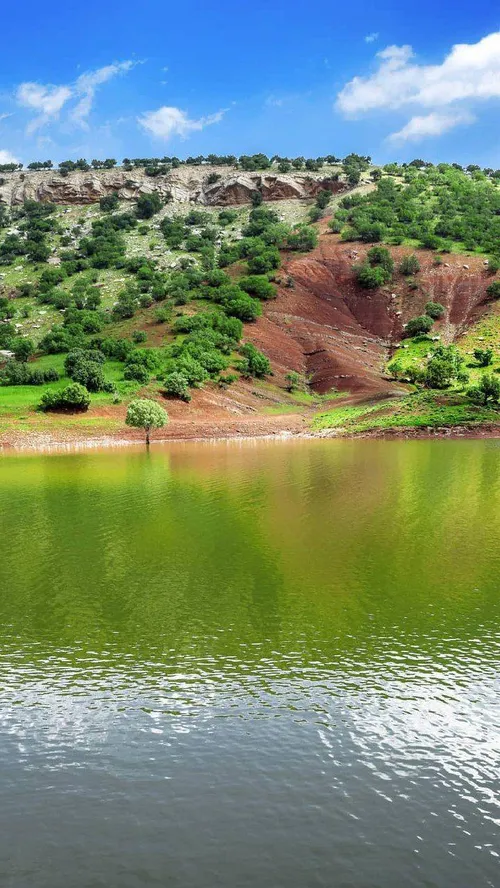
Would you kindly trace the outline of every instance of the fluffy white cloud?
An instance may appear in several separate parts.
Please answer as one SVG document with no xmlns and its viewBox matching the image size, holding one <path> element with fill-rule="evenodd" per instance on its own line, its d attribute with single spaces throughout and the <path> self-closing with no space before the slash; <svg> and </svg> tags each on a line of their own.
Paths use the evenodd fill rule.
<svg viewBox="0 0 500 888">
<path fill-rule="evenodd" d="M 194 120 L 189 118 L 186 112 L 176 107 L 163 106 L 154 111 L 145 112 L 137 119 L 139 124 L 153 136 L 166 141 L 173 136 L 179 136 L 186 139 L 192 132 L 201 130 L 206 126 L 220 122 L 225 112 L 223 109 L 211 115 Z"/>
<path fill-rule="evenodd" d="M 390 137 L 391 141 L 397 142 L 414 141 L 419 141 L 424 138 L 440 135 L 460 124 L 469 124 L 473 122 L 475 118 L 470 114 L 466 112 L 452 113 L 446 113 L 432 112 L 426 115 L 412 117 L 408 123 L 400 130 L 394 133 Z"/>
<path fill-rule="evenodd" d="M 18 159 L 13 155 L 9 151 L 0 149 L 0 164 L 15 163 L 19 163 Z"/>
<path fill-rule="evenodd" d="M 367 111 L 374 108 L 398 108 L 410 103 L 427 107 L 446 106 L 455 101 L 467 99 L 487 99 L 500 97 L 500 31 L 485 37 L 476 44 L 456 44 L 441 65 L 421 65 L 412 61 L 414 56 L 411 46 L 391 46 L 379 53 L 380 65 L 371 77 L 355 77 L 342 89 L 337 98 L 337 104 L 341 111 L 350 114 Z"/>
<path fill-rule="evenodd" d="M 379 33 L 377 32 L 373 32 L 367 35 L 366 35 L 364 39 L 366 43 L 371 43 L 375 42 L 378 38 L 379 37 Z"/>
<path fill-rule="evenodd" d="M 20 84 L 15 93 L 16 102 L 21 106 L 37 112 L 37 116 L 30 121 L 26 131 L 31 134 L 43 126 L 57 119 L 64 106 L 72 99 L 79 99 L 70 115 L 70 120 L 86 128 L 86 119 L 91 109 L 97 88 L 117 75 L 128 71 L 136 64 L 131 61 L 126 61 L 112 64 L 82 75 L 72 84 L 66 85 L 46 85 L 34 82 L 27 82 Z"/>
<path fill-rule="evenodd" d="M 377 54 L 378 66 L 371 76 L 356 76 L 344 86 L 337 96 L 337 108 L 346 115 L 357 115 L 377 109 L 398 109 L 408 106 L 433 111 L 457 106 L 460 102 L 470 104 L 474 102 L 500 98 L 500 32 L 493 32 L 474 44 L 456 44 L 440 64 L 428 65 L 417 63 L 411 46 L 390 46 Z M 437 118 L 429 114 L 421 120 L 430 119 L 429 127 L 438 126 Z M 462 114 L 457 114 L 456 123 L 464 122 Z M 441 114 L 441 119 L 451 120 L 449 116 Z M 445 124 L 442 132 L 451 127 Z"/>
</svg>

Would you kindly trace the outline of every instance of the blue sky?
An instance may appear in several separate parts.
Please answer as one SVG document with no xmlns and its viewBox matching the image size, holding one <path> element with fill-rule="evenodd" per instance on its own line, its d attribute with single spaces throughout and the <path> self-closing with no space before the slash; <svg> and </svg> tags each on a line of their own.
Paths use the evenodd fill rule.
<svg viewBox="0 0 500 888">
<path fill-rule="evenodd" d="M 252 2 L 189 2 L 100 3 L 90 0 L 86 4 L 54 11 L 29 2 L 21 7 L 8 6 L 2 16 L 2 47 L 0 59 L 0 163 L 12 157 L 22 160 L 137 156 L 267 152 L 293 156 L 344 155 L 351 151 L 371 154 L 376 161 L 409 160 L 417 156 L 500 168 L 500 13 L 491 2 L 458 0 L 341 4 L 317 0 L 312 4 L 256 0 Z"/>
</svg>

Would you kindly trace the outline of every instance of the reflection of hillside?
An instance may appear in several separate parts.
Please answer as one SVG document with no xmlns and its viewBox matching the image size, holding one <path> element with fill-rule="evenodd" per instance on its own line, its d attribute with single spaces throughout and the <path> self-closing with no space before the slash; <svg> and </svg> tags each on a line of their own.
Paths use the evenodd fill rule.
<svg viewBox="0 0 500 888">
<path fill-rule="evenodd" d="M 4 654 L 9 662 L 39 664 L 53 652 L 62 670 L 64 663 L 85 673 L 87 660 L 98 676 L 119 672 L 125 682 L 183 669 L 214 681 L 244 681 L 248 668 L 266 680 L 292 679 L 308 664 L 316 664 L 318 681 L 325 669 L 358 671 L 382 661 L 405 664 L 425 654 L 441 659 L 458 646 L 463 652 L 488 632 L 498 614 L 497 586 L 499 513 L 498 450 L 494 442 L 327 442 L 280 444 L 154 448 L 149 455 L 138 451 L 5 460 L 0 465 L 0 506 L 2 517 L 0 544 L 0 618 L 5 638 Z"/>
</svg>

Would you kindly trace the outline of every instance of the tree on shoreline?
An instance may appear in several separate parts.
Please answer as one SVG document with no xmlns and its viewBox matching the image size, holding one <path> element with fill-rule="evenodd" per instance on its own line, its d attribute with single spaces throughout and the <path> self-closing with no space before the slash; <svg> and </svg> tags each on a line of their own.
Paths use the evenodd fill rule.
<svg viewBox="0 0 500 888">
<path fill-rule="evenodd" d="M 164 427 L 168 422 L 168 414 L 158 403 L 150 399 L 136 399 L 129 404 L 126 417 L 126 424 L 131 427 L 144 429 L 146 437 L 146 445 L 149 446 L 150 442 L 150 434 L 152 429 Z"/>
</svg>

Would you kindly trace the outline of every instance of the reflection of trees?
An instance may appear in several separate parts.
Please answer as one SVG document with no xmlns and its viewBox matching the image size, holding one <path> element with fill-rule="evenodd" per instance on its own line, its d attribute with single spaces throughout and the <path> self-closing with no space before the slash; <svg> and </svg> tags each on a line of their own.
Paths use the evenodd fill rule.
<svg viewBox="0 0 500 888">
<path fill-rule="evenodd" d="M 282 662 L 298 653 L 302 662 L 377 659 L 391 638 L 404 651 L 433 651 L 459 638 L 467 645 L 495 618 L 499 485 L 495 442 L 351 442 L 347 441 L 232 448 L 215 447 L 154 449 L 149 456 L 137 451 L 7 460 L 0 465 L 0 505 L 3 525 L 0 540 L 1 623 L 30 659 L 37 656 L 31 642 L 39 641 L 40 658 L 49 650 L 110 650 L 109 666 L 149 671 L 168 660 L 224 673 L 225 663 L 257 664 L 264 656 Z"/>
</svg>

